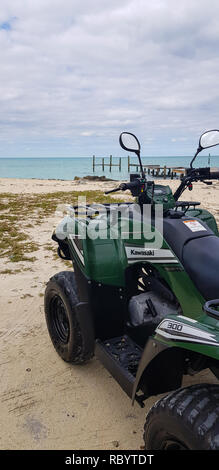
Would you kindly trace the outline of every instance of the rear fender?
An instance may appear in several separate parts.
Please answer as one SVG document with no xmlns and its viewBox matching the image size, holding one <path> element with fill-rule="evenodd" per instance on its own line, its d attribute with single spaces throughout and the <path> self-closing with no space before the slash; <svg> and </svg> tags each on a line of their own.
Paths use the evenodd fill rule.
<svg viewBox="0 0 219 470">
<path fill-rule="evenodd" d="M 218 229 L 215 217 L 208 211 L 202 208 L 196 208 L 194 209 L 190 209 L 187 211 L 186 212 L 186 216 L 190 216 L 199 218 L 201 220 L 206 223 L 211 230 L 215 233 L 215 235 L 219 236 Z"/>
</svg>

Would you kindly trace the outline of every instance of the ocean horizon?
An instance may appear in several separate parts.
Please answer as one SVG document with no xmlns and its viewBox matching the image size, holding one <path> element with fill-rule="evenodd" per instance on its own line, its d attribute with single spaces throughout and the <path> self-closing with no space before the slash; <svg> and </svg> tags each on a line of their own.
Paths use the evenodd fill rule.
<svg viewBox="0 0 219 470">
<path fill-rule="evenodd" d="M 92 157 L 4 157 L 0 157 L 0 177 L 5 178 L 12 178 L 43 179 L 72 180 L 76 177 L 83 177 L 88 175 L 103 176 L 117 180 L 124 179 L 129 179 L 128 165 L 128 161 L 127 157 L 121 157 L 121 172 L 118 166 L 113 166 L 111 173 L 108 165 L 103 172 L 102 167 L 102 157 L 96 157 L 95 160 L 98 165 L 93 172 L 93 162 Z M 151 156 L 146 157 L 142 157 L 143 165 L 156 165 L 174 167 L 188 167 L 192 158 L 191 156 Z M 195 167 L 204 167 L 208 166 L 215 167 L 219 167 L 219 156 L 208 156 L 198 156 L 195 162 Z M 113 156 L 113 164 L 118 164 L 119 158 Z M 131 163 L 137 163 L 137 158 L 131 157 Z M 109 164 L 109 157 L 104 157 L 105 164 Z M 132 166 L 132 173 L 136 172 L 135 166 Z"/>
</svg>

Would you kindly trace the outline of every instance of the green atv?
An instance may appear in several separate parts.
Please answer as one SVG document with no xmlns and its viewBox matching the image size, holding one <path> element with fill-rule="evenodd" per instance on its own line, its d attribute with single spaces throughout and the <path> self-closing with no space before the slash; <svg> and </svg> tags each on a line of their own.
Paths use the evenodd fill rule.
<svg viewBox="0 0 219 470">
<path fill-rule="evenodd" d="M 197 151 L 174 195 L 169 186 L 159 185 L 146 179 L 140 155 L 140 143 L 133 134 L 125 132 L 120 135 L 120 143 L 123 149 L 137 153 L 141 174 L 131 174 L 129 183 L 122 183 L 118 188 L 108 192 L 130 190 L 137 202 L 120 204 L 81 204 L 69 208 L 69 213 L 58 226 L 52 236 L 53 240 L 58 243 L 58 253 L 61 258 L 73 261 L 74 272 L 64 271 L 54 275 L 48 282 L 45 293 L 45 312 L 48 329 L 54 347 L 63 360 L 77 364 L 86 363 L 95 354 L 132 400 L 137 402 L 142 407 L 149 396 L 171 392 L 155 404 L 148 413 L 144 431 L 145 450 L 166 449 L 219 449 L 219 384 L 198 384 L 181 389 L 183 375 L 193 375 L 207 368 L 219 379 L 219 235 L 215 219 L 211 213 L 199 207 L 199 202 L 178 201 L 185 188 L 192 190 L 193 182 L 201 181 L 206 184 L 212 184 L 211 180 L 219 178 L 219 171 L 212 172 L 210 168 L 193 168 L 193 161 L 202 149 L 219 144 L 219 130 L 202 133 Z"/>
</svg>

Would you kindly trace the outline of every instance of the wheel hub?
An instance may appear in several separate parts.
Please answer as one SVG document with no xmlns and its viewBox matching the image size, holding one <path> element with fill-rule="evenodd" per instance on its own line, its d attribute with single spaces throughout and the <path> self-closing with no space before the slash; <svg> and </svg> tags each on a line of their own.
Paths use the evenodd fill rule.
<svg viewBox="0 0 219 470">
<path fill-rule="evenodd" d="M 52 299 L 51 306 L 51 311 L 53 315 L 54 321 L 54 325 L 56 333 L 58 336 L 59 340 L 65 344 L 68 342 L 70 330 L 69 322 L 65 307 L 63 302 L 61 298 L 57 295 Z"/>
</svg>

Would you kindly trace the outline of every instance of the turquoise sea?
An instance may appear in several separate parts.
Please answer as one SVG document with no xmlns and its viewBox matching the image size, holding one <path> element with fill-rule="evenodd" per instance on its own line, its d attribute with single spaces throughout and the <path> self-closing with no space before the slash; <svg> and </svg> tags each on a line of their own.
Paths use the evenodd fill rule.
<svg viewBox="0 0 219 470">
<path fill-rule="evenodd" d="M 111 173 L 108 166 L 103 173 L 101 166 L 96 167 L 95 172 L 93 172 L 92 163 L 92 157 L 55 158 L 44 158 L 0 158 L 0 177 L 17 178 L 30 178 L 72 180 L 76 176 L 81 177 L 94 174 L 99 176 L 104 175 L 109 178 L 115 179 L 129 179 L 128 170 L 128 162 L 127 157 L 122 157 L 121 172 L 120 172 L 118 167 L 112 167 Z M 189 166 L 191 158 L 190 156 L 182 157 L 174 157 L 154 156 L 152 157 L 142 157 L 143 163 L 164 166 Z M 208 166 L 208 156 L 199 156 L 196 161 L 196 166 Z M 210 167 L 219 167 L 219 156 L 211 156 L 210 161 Z M 131 160 L 132 164 L 138 161 L 134 156 Z M 101 163 L 102 159 L 97 157 L 96 158 L 96 163 Z M 113 157 L 113 163 L 118 163 L 118 158 Z M 109 163 L 109 158 L 105 157 L 105 163 Z M 136 167 L 132 167 L 132 172 L 136 171 Z"/>
</svg>

